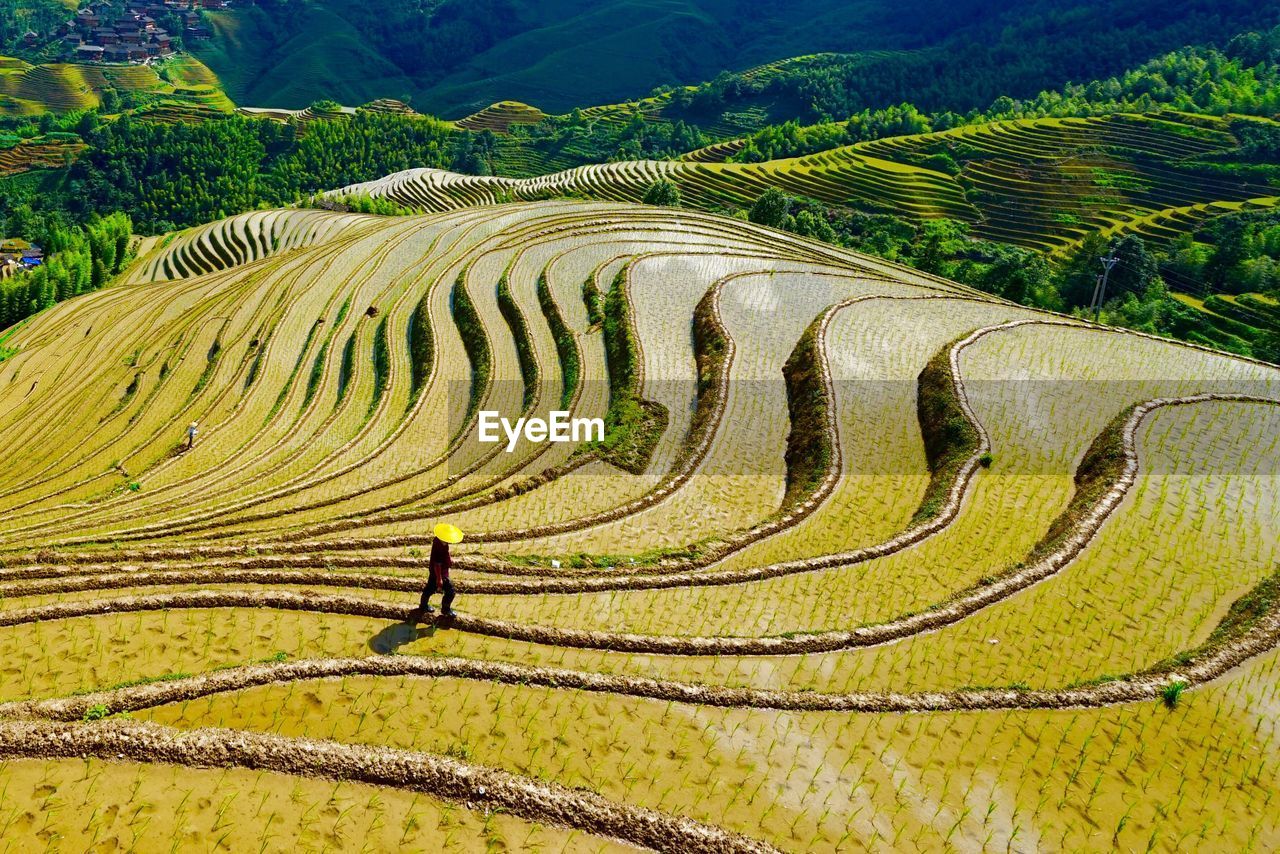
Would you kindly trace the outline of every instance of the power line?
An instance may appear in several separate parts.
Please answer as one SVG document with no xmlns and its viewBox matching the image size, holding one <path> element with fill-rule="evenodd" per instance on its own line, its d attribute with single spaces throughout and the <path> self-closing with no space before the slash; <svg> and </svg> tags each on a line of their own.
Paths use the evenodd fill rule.
<svg viewBox="0 0 1280 854">
<path fill-rule="evenodd" d="M 1106 289 L 1110 272 L 1119 260 L 1110 248 L 1107 255 L 1099 259 L 1103 266 L 1103 272 L 1095 287 L 1095 299 L 1091 306 L 1094 310 L 1094 321 L 1098 323 L 1101 307 L 1105 300 Z"/>
</svg>

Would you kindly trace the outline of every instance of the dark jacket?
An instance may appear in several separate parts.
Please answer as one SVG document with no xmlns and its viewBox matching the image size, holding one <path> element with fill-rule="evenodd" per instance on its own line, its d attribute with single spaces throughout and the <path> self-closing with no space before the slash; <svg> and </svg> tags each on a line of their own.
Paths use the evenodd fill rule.
<svg viewBox="0 0 1280 854">
<path fill-rule="evenodd" d="M 449 548 L 449 544 L 438 538 L 433 539 L 429 563 L 431 577 L 439 582 L 449 579 L 449 572 L 452 562 Z"/>
</svg>

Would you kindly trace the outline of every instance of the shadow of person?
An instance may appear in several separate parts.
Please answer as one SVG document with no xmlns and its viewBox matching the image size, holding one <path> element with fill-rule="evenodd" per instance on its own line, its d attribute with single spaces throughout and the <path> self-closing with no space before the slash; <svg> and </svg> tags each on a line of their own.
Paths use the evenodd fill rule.
<svg viewBox="0 0 1280 854">
<path fill-rule="evenodd" d="M 420 626 L 413 622 L 406 621 L 389 625 L 370 638 L 368 645 L 373 652 L 384 655 L 392 654 L 404 645 L 432 635 L 435 630 L 434 624 Z"/>
</svg>

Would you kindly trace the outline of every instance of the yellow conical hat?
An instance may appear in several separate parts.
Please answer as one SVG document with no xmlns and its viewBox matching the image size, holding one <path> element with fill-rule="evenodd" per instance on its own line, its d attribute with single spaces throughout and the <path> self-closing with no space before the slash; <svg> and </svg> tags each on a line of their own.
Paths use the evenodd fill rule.
<svg viewBox="0 0 1280 854">
<path fill-rule="evenodd" d="M 452 544 L 456 544 L 462 541 L 464 537 L 464 533 L 454 525 L 446 523 L 440 523 L 435 526 L 433 531 L 434 536 L 447 543 Z"/>
</svg>

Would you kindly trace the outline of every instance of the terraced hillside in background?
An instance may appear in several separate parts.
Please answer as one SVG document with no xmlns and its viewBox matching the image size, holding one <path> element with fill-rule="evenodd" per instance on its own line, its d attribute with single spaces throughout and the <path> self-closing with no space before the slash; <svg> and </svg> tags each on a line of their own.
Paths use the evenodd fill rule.
<svg viewBox="0 0 1280 854">
<path fill-rule="evenodd" d="M 456 121 L 454 124 L 461 129 L 478 132 L 488 130 L 498 133 L 507 133 L 512 126 L 522 124 L 535 124 L 545 119 L 547 115 L 537 108 L 516 101 L 503 101 L 492 105 Z"/>
<path fill-rule="evenodd" d="M 872 15 L 829 0 L 810 1 L 802 13 L 807 25 L 821 32 L 798 32 L 796 16 L 780 10 L 736 9 L 733 1 L 715 9 L 685 0 L 570 2 L 555 6 L 518 0 L 495 6 L 385 4 L 374 15 L 366 5 L 345 0 L 325 0 L 291 8 L 250 5 L 205 13 L 213 38 L 190 43 L 189 48 L 220 75 L 237 102 L 298 109 L 319 98 L 335 98 L 351 104 L 389 95 L 408 99 L 425 112 L 452 117 L 468 115 L 505 98 L 523 101 L 559 113 L 583 104 L 618 102 L 663 84 L 671 86 L 708 79 L 727 68 L 746 69 L 757 75 L 822 59 L 812 53 L 816 42 L 837 50 L 839 41 L 858 49 L 874 49 L 904 41 L 919 44 L 919 27 L 906 28 L 893 14 Z M 837 18 L 824 28 L 822 18 Z"/>
<path fill-rule="evenodd" d="M 800 157 L 752 164 L 718 162 L 733 152 L 703 150 L 682 161 L 634 161 L 585 166 L 530 179 L 460 176 L 437 170 L 412 170 L 352 188 L 432 212 L 507 198 L 534 199 L 566 194 L 638 202 L 655 179 L 666 178 L 678 185 L 687 204 L 704 209 L 747 208 L 768 186 L 833 204 L 914 217 L 948 217 L 970 223 L 975 236 L 1055 252 L 1068 248 L 1090 232 L 1132 233 L 1163 242 L 1217 214 L 1276 205 L 1280 189 L 1235 178 L 1210 176 L 1198 161 L 1237 145 L 1223 118 L 1172 115 L 1121 115 L 1096 118 L 1018 120 L 963 127 L 936 133 L 882 139 Z M 959 166 L 955 174 L 922 165 L 931 156 L 945 153 Z"/>
<path fill-rule="evenodd" d="M 1117 115 L 1091 119 L 1046 119 L 996 123 L 914 136 L 882 139 L 857 146 L 861 151 L 905 162 L 934 153 L 949 153 L 962 168 L 957 178 L 969 187 L 969 196 L 984 213 L 977 232 L 986 238 L 1055 251 L 1096 230 L 1109 235 L 1135 233 L 1152 242 L 1163 243 L 1214 215 L 1245 209 L 1273 207 L 1280 199 L 1280 188 L 1208 173 L 1197 161 L 1237 146 L 1225 119 L 1170 113 L 1152 116 Z"/>
<path fill-rule="evenodd" d="M 60 168 L 70 159 L 74 158 L 86 146 L 74 135 L 67 135 L 68 138 L 52 137 L 40 137 L 30 140 L 19 140 L 14 144 L 5 146 L 6 139 L 0 138 L 0 176 L 7 176 L 37 169 Z"/>
<path fill-rule="evenodd" d="M 63 63 L 31 65 L 17 58 L 0 57 L 0 116 L 36 115 L 46 112 L 67 112 L 100 106 L 102 92 L 112 88 L 119 93 L 155 96 L 155 106 L 187 110 L 193 119 L 210 112 L 227 113 L 233 108 L 212 72 L 193 57 L 183 55 L 152 65 L 116 65 Z"/>
<path fill-rule="evenodd" d="M 255 213 L 150 243 L 124 283 L 56 305 L 5 336 L 0 373 L 0 784 L 0 836 L 23 848 L 55 835 L 68 847 L 131 843 L 141 827 L 158 848 L 216 842 L 229 848 L 415 847 L 833 851 L 854 848 L 1275 848 L 1280 618 L 1280 370 L 1226 355 L 1033 311 L 874 259 L 722 217 L 620 204 L 561 201 L 466 208 L 455 193 L 501 187 L 476 179 L 438 192 L 456 210 L 394 220 L 295 210 Z M 476 441 L 479 410 L 540 416 L 558 408 L 607 421 L 605 442 L 502 446 Z M 454 552 L 459 616 L 412 622 L 434 524 L 443 520 L 468 532 Z M 740 170 L 665 164 L 688 187 Z M 194 449 L 182 448 L 191 421 L 200 424 Z"/>
<path fill-rule="evenodd" d="M 771 122 L 786 121 L 806 109 L 792 98 L 776 94 L 741 95 L 730 105 L 711 111 L 681 102 L 680 93 L 696 93 L 697 86 L 666 87 L 657 94 L 626 101 L 582 108 L 576 111 L 583 119 L 613 124 L 627 123 L 637 114 L 647 122 L 667 122 L 683 120 L 695 125 L 712 136 L 729 137 L 758 130 Z M 501 101 L 456 121 L 457 126 L 470 130 L 490 129 L 498 133 L 507 133 L 512 125 L 536 123 L 548 116 L 541 109 L 516 101 Z M 751 67 L 737 75 L 746 84 L 763 84 L 790 70 L 820 64 L 836 54 L 814 54 L 783 59 Z M 860 54 L 869 64 L 888 55 L 889 51 L 874 51 Z"/>
</svg>

